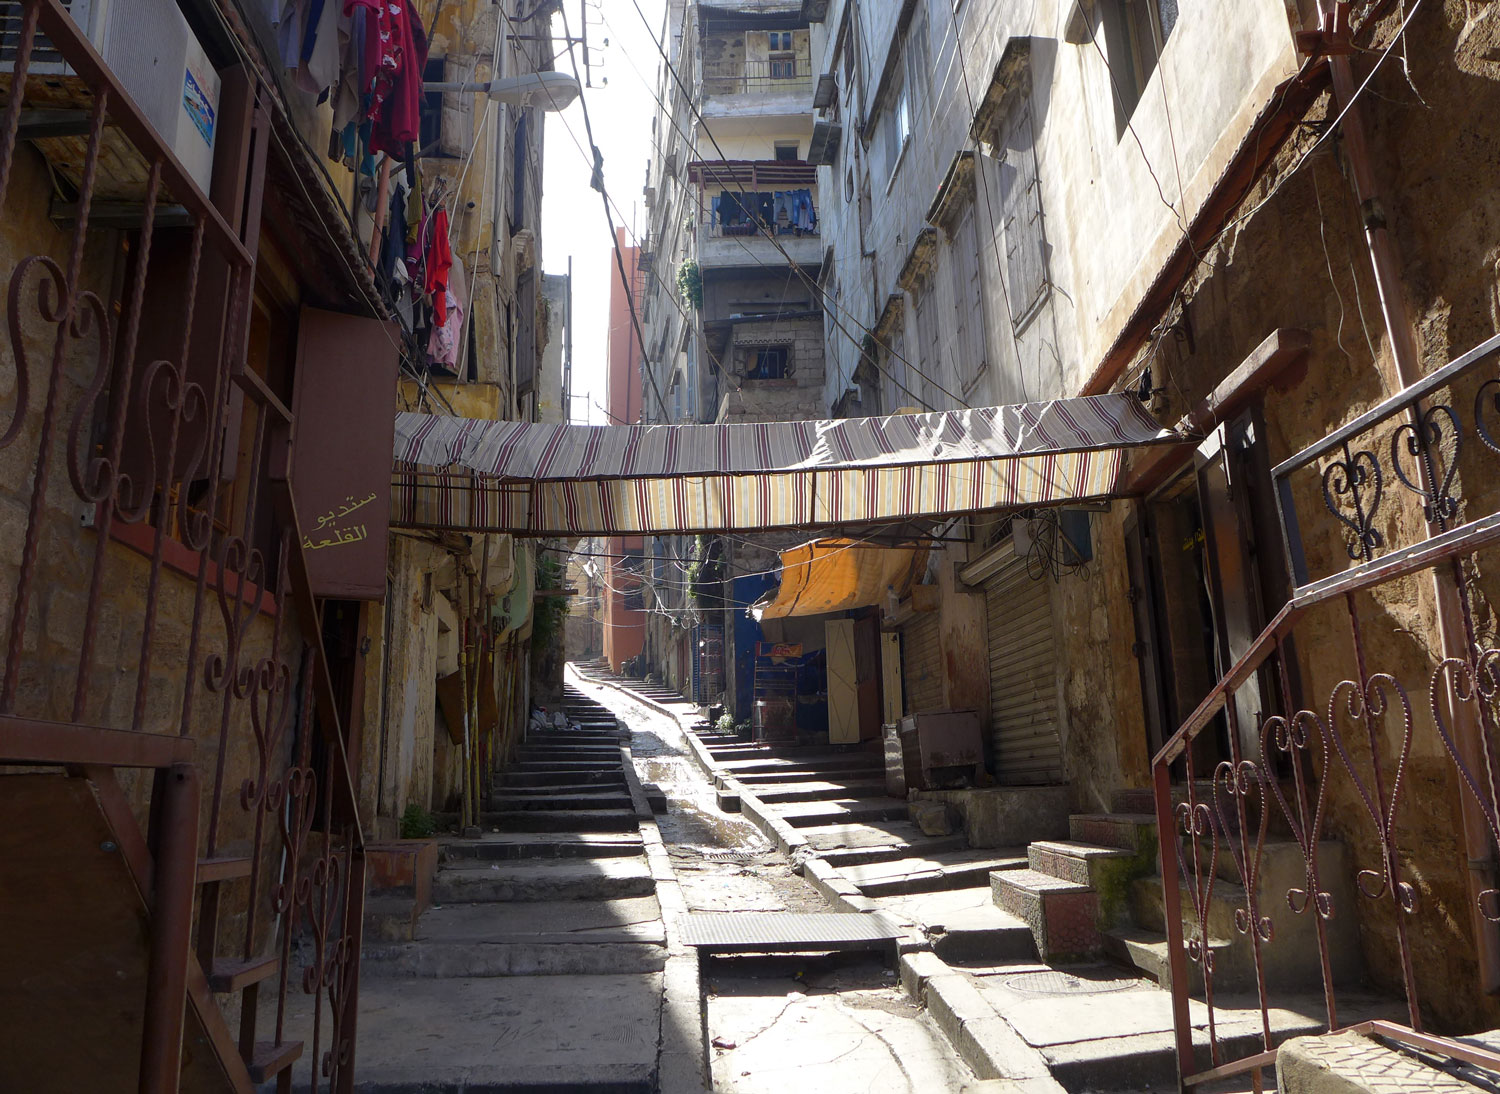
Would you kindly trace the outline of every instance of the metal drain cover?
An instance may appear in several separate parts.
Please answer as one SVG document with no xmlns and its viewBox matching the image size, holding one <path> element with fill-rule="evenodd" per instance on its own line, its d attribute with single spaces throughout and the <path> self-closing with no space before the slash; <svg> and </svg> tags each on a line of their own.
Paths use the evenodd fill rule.
<svg viewBox="0 0 1500 1094">
<path fill-rule="evenodd" d="M 1139 986 L 1139 981 L 1127 979 L 1094 980 L 1054 970 L 1045 970 L 1014 975 L 1004 981 L 1005 986 L 1013 990 L 1040 995 L 1068 995 L 1097 994 L 1125 990 Z"/>
<path fill-rule="evenodd" d="M 698 852 L 705 861 L 741 864 L 753 864 L 763 855 L 769 853 L 769 848 L 759 851 L 749 851 L 722 849 L 703 849 Z"/>
<path fill-rule="evenodd" d="M 817 950 L 856 950 L 884 948 L 900 938 L 902 933 L 877 913 L 817 913 L 759 912 L 710 913 L 696 912 L 683 916 L 678 925 L 683 943 L 706 952 L 728 953 L 743 952 L 805 952 Z"/>
</svg>

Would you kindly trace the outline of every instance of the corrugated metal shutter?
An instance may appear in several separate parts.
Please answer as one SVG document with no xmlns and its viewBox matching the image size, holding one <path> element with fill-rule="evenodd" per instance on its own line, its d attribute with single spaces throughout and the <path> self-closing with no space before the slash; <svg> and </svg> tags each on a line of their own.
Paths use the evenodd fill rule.
<svg viewBox="0 0 1500 1094">
<path fill-rule="evenodd" d="M 985 585 L 991 692 L 991 731 L 997 780 L 1003 784 L 1040 784 L 1062 782 L 1063 770 L 1058 723 L 1058 693 L 1050 582 L 1029 579 L 1024 559 L 1008 560 Z"/>
<path fill-rule="evenodd" d="M 906 698 L 905 714 L 943 710 L 942 667 L 938 611 L 921 614 L 902 631 L 902 656 Z"/>
</svg>

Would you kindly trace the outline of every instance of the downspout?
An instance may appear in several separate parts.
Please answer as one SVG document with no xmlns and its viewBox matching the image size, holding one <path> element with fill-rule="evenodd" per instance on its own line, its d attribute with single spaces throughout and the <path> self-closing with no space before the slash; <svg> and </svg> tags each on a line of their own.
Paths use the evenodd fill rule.
<svg viewBox="0 0 1500 1094">
<path fill-rule="evenodd" d="M 1335 102 L 1343 112 L 1342 132 L 1351 181 L 1359 207 L 1383 319 L 1396 367 L 1396 390 L 1417 383 L 1423 375 L 1413 322 L 1400 280 L 1400 263 L 1388 226 L 1389 206 L 1375 177 L 1369 150 L 1369 137 L 1362 107 L 1356 100 L 1358 89 L 1346 51 L 1329 56 Z M 1496 869 L 1487 823 L 1475 798 L 1460 791 L 1464 844 L 1468 862 L 1469 910 L 1477 954 L 1481 988 L 1488 995 L 1500 990 L 1500 936 L 1480 912 L 1479 894 L 1496 887 Z M 1470 660 L 1472 649 L 1457 580 L 1455 567 L 1433 569 L 1436 610 L 1444 657 Z M 1458 747 L 1464 762 L 1473 772 L 1485 769 L 1480 727 L 1471 709 L 1465 705 L 1451 711 Z M 1323 26 L 1328 40 L 1339 36 L 1345 6 L 1333 0 L 1332 10 L 1323 10 Z M 1418 403 L 1411 409 L 1412 423 L 1420 430 L 1422 407 Z M 1428 522 L 1429 538 L 1443 531 L 1436 522 Z"/>
</svg>

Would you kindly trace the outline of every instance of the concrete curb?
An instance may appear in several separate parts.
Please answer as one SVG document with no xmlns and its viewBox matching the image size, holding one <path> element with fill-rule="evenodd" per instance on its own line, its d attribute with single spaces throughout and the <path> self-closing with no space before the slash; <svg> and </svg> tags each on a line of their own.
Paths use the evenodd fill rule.
<svg viewBox="0 0 1500 1094">
<path fill-rule="evenodd" d="M 914 952 L 901 957 L 900 974 L 903 987 L 911 997 L 924 1004 L 949 1041 L 980 1080 L 1002 1079 L 1017 1085 L 1005 1087 L 1029 1094 L 1061 1094 L 1065 1089 L 1052 1078 L 1044 1055 L 1026 1043 L 991 1006 L 966 976 L 953 970 L 932 952 Z"/>
</svg>

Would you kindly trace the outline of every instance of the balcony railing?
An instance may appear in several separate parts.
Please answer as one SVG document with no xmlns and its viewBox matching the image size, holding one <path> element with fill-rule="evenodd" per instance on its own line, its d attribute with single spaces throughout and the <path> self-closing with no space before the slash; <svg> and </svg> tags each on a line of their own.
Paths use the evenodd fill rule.
<svg viewBox="0 0 1500 1094">
<path fill-rule="evenodd" d="M 1277 1038 L 1272 1015 L 1291 987 L 1288 972 L 1307 973 L 1322 994 L 1328 1030 L 1358 1029 L 1497 1070 L 1500 1053 L 1423 1033 L 1424 1003 L 1486 988 L 1485 940 L 1500 922 L 1500 892 L 1485 869 L 1500 841 L 1500 644 L 1494 632 L 1489 574 L 1500 537 L 1500 498 L 1494 485 L 1500 394 L 1500 337 L 1495 337 L 1289 459 L 1273 470 L 1295 591 L 1290 601 L 1154 758 L 1155 799 L 1161 846 L 1165 917 L 1179 1074 L 1184 1088 L 1274 1066 Z M 1363 933 L 1372 974 L 1399 998 L 1405 1025 L 1381 1020 L 1344 991 L 1335 943 Z M 1481 956 L 1470 964 L 1473 984 L 1452 983 L 1453 964 L 1413 959 L 1461 944 L 1464 925 L 1474 932 Z M 1432 806 L 1448 790 L 1462 798 L 1462 831 L 1441 832 Z M 1267 838 L 1286 840 L 1299 858 L 1295 879 L 1277 881 Z M 1249 993 L 1255 1028 L 1224 1006 L 1226 991 Z M 1322 535 L 1306 550 L 1301 527 L 1315 520 Z M 1352 868 L 1328 852 L 1330 839 L 1343 840 Z M 1304 960 L 1295 945 L 1312 935 L 1317 959 Z M 1469 891 L 1449 902 L 1444 877 Z M 1221 911 L 1233 905 L 1232 927 Z"/>
<path fill-rule="evenodd" d="M 761 62 L 729 62 L 704 66 L 702 80 L 704 94 L 708 96 L 740 95 L 749 94 L 761 95 L 812 94 L 813 78 L 810 69 L 791 58 Z"/>
</svg>

